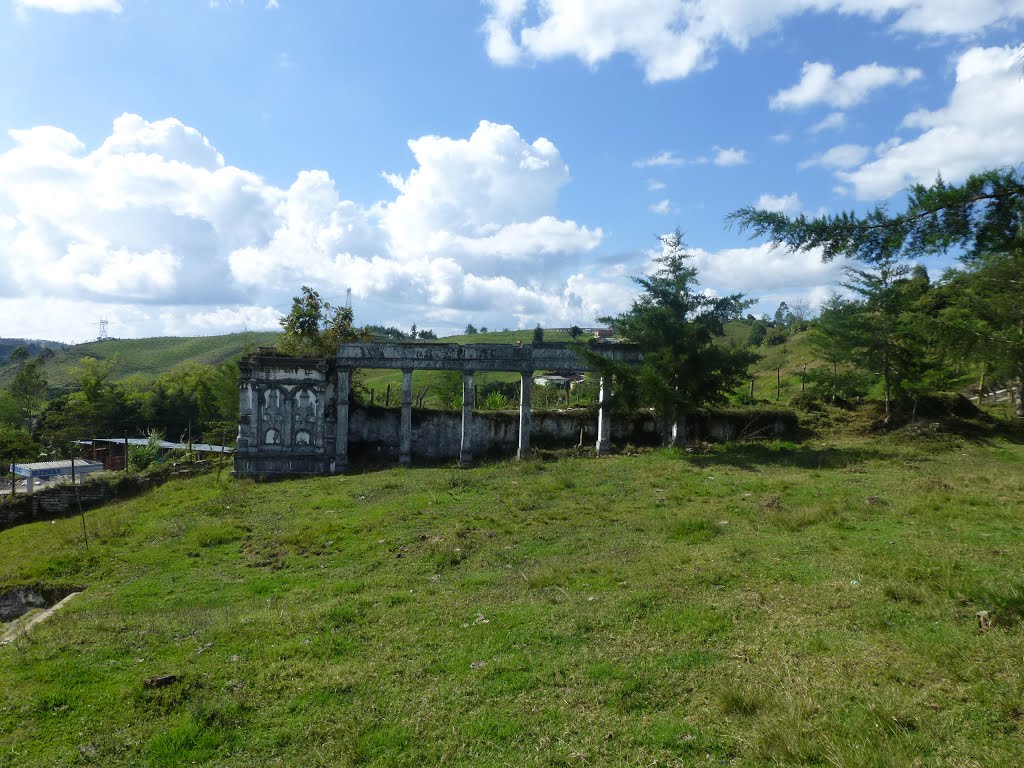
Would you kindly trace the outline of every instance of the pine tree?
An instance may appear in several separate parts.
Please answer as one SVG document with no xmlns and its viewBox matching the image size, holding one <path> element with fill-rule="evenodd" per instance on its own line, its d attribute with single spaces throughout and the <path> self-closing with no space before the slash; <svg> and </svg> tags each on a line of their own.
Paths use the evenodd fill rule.
<svg viewBox="0 0 1024 768">
<path fill-rule="evenodd" d="M 723 402 L 746 377 L 749 366 L 759 357 L 748 349 L 716 343 L 715 339 L 724 335 L 724 322 L 735 318 L 752 303 L 739 294 L 721 297 L 708 296 L 698 288 L 697 272 L 686 249 L 681 231 L 661 237 L 664 252 L 656 260 L 660 267 L 652 274 L 632 278 L 644 290 L 626 313 L 599 318 L 599 322 L 609 325 L 617 336 L 640 346 L 644 362 L 635 367 L 611 363 L 590 352 L 588 357 L 604 374 L 616 376 L 616 387 L 624 400 L 643 402 L 654 406 L 660 416 L 674 426 L 672 441 L 675 445 L 685 439 L 687 415 L 702 407 Z"/>
</svg>

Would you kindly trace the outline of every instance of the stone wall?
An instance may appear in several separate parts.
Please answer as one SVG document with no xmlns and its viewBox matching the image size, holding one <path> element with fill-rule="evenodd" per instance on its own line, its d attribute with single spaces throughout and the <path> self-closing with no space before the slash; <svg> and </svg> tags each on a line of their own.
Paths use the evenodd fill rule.
<svg viewBox="0 0 1024 768">
<path fill-rule="evenodd" d="M 745 438 L 792 437 L 798 428 L 795 413 L 783 410 L 746 411 L 712 410 L 689 419 L 689 433 L 695 438 L 711 440 L 732 440 Z M 400 410 L 377 407 L 355 406 L 351 410 L 349 439 L 350 451 L 353 461 L 398 460 Z M 444 461 L 459 459 L 461 441 L 461 413 L 449 411 L 413 410 L 413 461 Z M 562 412 L 532 412 L 531 440 L 538 447 L 569 447 L 577 445 L 583 431 L 583 445 L 592 447 L 596 439 L 597 424 L 595 411 L 591 409 L 575 409 Z M 515 455 L 518 442 L 518 411 L 478 412 L 473 413 L 471 437 L 474 455 L 478 457 L 507 457 Z M 664 427 L 653 413 L 642 412 L 628 415 L 612 415 L 612 440 L 617 444 L 656 445 L 663 442 Z"/>
<path fill-rule="evenodd" d="M 30 495 L 5 496 L 0 499 L 0 530 L 26 523 L 59 519 L 79 514 L 79 500 L 83 511 L 100 506 L 113 500 L 129 499 L 153 487 L 169 480 L 209 472 L 212 467 L 202 464 L 194 468 L 149 475 L 116 475 L 112 477 L 91 477 L 80 485 L 62 484 L 36 490 Z M 76 500 L 76 487 L 79 495 Z"/>
</svg>

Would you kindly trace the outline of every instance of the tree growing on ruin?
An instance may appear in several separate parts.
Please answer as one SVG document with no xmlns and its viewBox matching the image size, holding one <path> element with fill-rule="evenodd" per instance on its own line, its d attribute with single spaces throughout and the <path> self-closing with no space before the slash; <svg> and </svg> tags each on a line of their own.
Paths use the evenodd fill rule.
<svg viewBox="0 0 1024 768">
<path fill-rule="evenodd" d="M 279 320 L 283 330 L 282 337 L 277 346 L 284 354 L 330 357 L 335 355 L 339 343 L 367 340 L 371 337 L 365 329 L 354 326 L 354 315 L 351 307 L 335 307 L 321 297 L 318 292 L 307 286 L 302 286 L 300 295 L 293 298 L 290 312 Z"/>
</svg>

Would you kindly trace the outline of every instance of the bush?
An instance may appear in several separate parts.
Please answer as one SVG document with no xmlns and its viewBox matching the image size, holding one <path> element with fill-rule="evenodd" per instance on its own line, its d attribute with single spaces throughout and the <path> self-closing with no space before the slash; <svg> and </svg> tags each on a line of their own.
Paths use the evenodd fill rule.
<svg viewBox="0 0 1024 768">
<path fill-rule="evenodd" d="M 511 400 L 501 393 L 496 391 L 491 391 L 484 397 L 480 407 L 485 410 L 505 410 L 511 407 Z"/>
</svg>

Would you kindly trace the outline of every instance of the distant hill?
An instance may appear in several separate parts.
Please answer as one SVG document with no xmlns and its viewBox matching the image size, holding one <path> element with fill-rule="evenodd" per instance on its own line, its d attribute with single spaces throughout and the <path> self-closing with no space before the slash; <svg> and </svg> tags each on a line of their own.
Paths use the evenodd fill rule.
<svg viewBox="0 0 1024 768">
<path fill-rule="evenodd" d="M 257 347 L 274 344 L 279 336 L 278 332 L 267 331 L 198 337 L 158 337 L 139 339 L 109 339 L 62 347 L 46 363 L 46 376 L 52 388 L 62 389 L 74 383 L 74 370 L 84 358 L 115 361 L 111 379 L 118 380 L 136 374 L 146 378 L 153 378 L 185 363 L 218 364 L 231 359 Z M 13 365 L 6 363 L 0 366 L 0 386 L 6 386 L 13 372 Z"/>
<path fill-rule="evenodd" d="M 69 345 L 59 342 L 45 340 L 14 338 L 0 338 L 0 364 L 7 362 L 11 353 L 15 349 L 19 347 L 24 346 L 31 356 L 37 356 L 46 350 L 58 350 L 66 347 Z"/>
<path fill-rule="evenodd" d="M 54 350 L 46 365 L 46 375 L 52 389 L 63 389 L 73 385 L 75 368 L 86 358 L 115 361 L 112 378 L 118 380 L 135 374 L 149 380 L 188 362 L 216 365 L 262 346 L 272 346 L 280 336 L 278 332 L 264 331 L 201 337 L 158 337 L 142 339 L 108 339 L 69 346 L 54 342 L 17 339 L 0 339 L 0 387 L 7 386 L 14 368 L 7 360 L 10 350 L 23 344 L 35 355 L 47 348 Z M 775 401 L 778 370 L 781 366 L 780 401 L 785 402 L 800 391 L 800 381 L 804 362 L 810 369 L 820 364 L 808 345 L 807 332 L 793 334 L 784 344 L 755 348 L 763 358 L 751 367 L 751 374 L 755 379 L 755 398 Z M 531 329 L 446 336 L 435 341 L 454 343 L 511 343 L 517 341 L 529 344 L 534 336 Z M 393 398 L 399 395 L 402 375 L 398 371 L 366 370 L 361 375 L 361 383 L 382 397 L 390 384 Z M 414 389 L 418 393 L 426 389 L 425 402 L 434 406 L 440 378 L 436 372 L 419 371 L 414 375 Z M 737 321 L 725 324 L 725 342 L 744 343 L 749 332 L 749 324 Z M 492 381 L 515 383 L 519 376 L 511 373 L 487 373 L 476 376 L 476 381 L 481 387 Z M 568 332 L 546 330 L 545 341 L 570 341 Z"/>
</svg>

